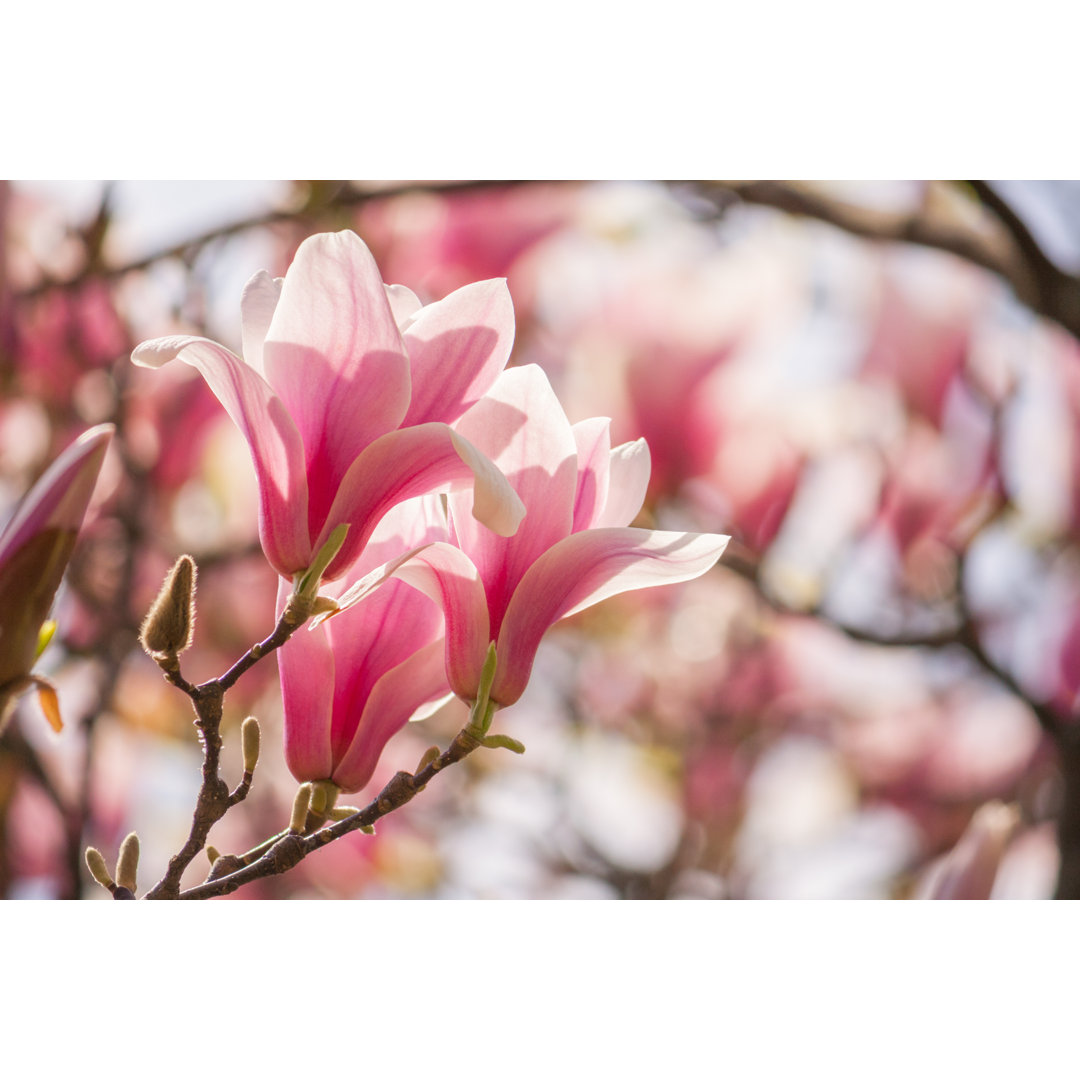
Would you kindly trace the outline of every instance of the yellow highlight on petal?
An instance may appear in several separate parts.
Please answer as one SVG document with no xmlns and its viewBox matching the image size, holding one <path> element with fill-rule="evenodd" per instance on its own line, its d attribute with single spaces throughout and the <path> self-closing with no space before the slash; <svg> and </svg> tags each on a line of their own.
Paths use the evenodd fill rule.
<svg viewBox="0 0 1080 1080">
<path fill-rule="evenodd" d="M 35 660 L 41 657 L 55 633 L 57 626 L 56 620 L 46 620 L 42 625 L 39 631 Z"/>
</svg>

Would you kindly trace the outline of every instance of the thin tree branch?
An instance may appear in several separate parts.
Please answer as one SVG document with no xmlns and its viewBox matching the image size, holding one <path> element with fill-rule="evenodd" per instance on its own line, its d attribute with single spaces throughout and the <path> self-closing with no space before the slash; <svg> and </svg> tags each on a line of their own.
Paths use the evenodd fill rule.
<svg viewBox="0 0 1080 1080">
<path fill-rule="evenodd" d="M 170 859 L 165 876 L 146 894 L 146 899 L 174 899 L 179 896 L 181 875 L 204 848 L 210 831 L 230 808 L 245 797 L 250 787 L 250 779 L 246 777 L 232 793 L 219 774 L 222 743 L 220 732 L 225 691 L 258 661 L 284 644 L 306 619 L 307 614 L 290 603 L 282 613 L 272 634 L 249 650 L 222 676 L 197 686 L 192 685 L 182 677 L 177 660 L 161 662 L 165 677 L 191 699 L 196 715 L 195 724 L 203 744 L 204 757 L 201 784 L 188 838 L 181 850 Z"/>
<path fill-rule="evenodd" d="M 955 625 L 935 633 L 886 635 L 847 624 L 818 607 L 807 609 L 792 609 L 771 595 L 761 581 L 757 562 L 749 558 L 739 558 L 736 550 L 733 558 L 725 558 L 722 566 L 750 582 L 761 600 L 778 615 L 814 619 L 832 627 L 853 641 L 887 647 L 941 649 L 952 646 L 964 649 L 982 670 L 989 675 L 1011 694 L 1030 708 L 1041 728 L 1061 748 L 1071 737 L 1071 730 L 1049 706 L 1032 700 L 1013 676 L 994 661 L 987 653 L 981 642 L 976 622 L 968 609 L 963 596 L 959 597 Z"/>
<path fill-rule="evenodd" d="M 1049 315 L 1077 334 L 1076 326 L 1080 324 L 1080 277 L 1069 274 L 1056 265 L 1044 251 L 1032 232 L 1008 202 L 987 181 L 966 181 L 981 201 L 998 219 L 1007 231 L 1024 259 L 1033 282 L 1034 298 L 1020 297 L 1036 310 Z"/>
<path fill-rule="evenodd" d="M 258 879 L 286 872 L 309 855 L 342 836 L 359 829 L 371 828 L 376 821 L 409 802 L 442 770 L 466 757 L 482 744 L 464 728 L 455 737 L 446 751 L 415 774 L 399 771 L 365 808 L 345 819 L 310 834 L 287 833 L 270 846 L 268 851 L 248 866 L 180 893 L 179 899 L 206 899 L 226 895 Z"/>
<path fill-rule="evenodd" d="M 1011 288 L 1020 302 L 1058 323 L 1076 337 L 1080 337 L 1080 279 L 1062 271 L 1052 263 L 1013 212 L 984 182 L 969 182 L 977 195 L 994 214 L 994 225 L 1001 228 L 1000 234 L 933 219 L 924 211 L 911 214 L 890 212 L 845 203 L 803 185 L 770 181 L 697 181 L 689 186 L 723 210 L 734 201 L 769 207 L 789 214 L 822 221 L 851 234 L 872 241 L 915 244 L 953 254 L 1002 278 Z"/>
<path fill-rule="evenodd" d="M 15 294 L 16 301 L 34 298 L 50 290 L 76 288 L 92 276 L 96 280 L 112 280 L 147 268 L 161 261 L 177 259 L 189 264 L 205 246 L 218 241 L 254 229 L 306 220 L 316 220 L 342 209 L 357 209 L 367 204 L 415 193 L 452 194 L 482 190 L 509 188 L 537 181 L 497 180 L 446 182 L 411 182 L 364 190 L 347 186 L 346 182 L 313 183 L 311 194 L 304 206 L 272 210 L 210 229 L 190 239 L 159 249 L 144 256 L 111 267 L 86 263 L 74 277 L 63 280 L 48 279 Z"/>
</svg>

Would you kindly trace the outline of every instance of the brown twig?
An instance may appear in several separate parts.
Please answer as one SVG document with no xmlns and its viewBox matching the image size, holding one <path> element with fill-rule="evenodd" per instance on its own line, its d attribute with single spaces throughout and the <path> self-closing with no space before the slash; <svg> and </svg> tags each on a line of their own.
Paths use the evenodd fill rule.
<svg viewBox="0 0 1080 1080">
<path fill-rule="evenodd" d="M 306 614 L 290 604 L 282 613 L 272 634 L 249 650 L 221 677 L 196 686 L 184 679 L 175 659 L 161 663 L 166 678 L 191 699 L 196 715 L 195 724 L 203 744 L 204 757 L 201 784 L 187 841 L 178 853 L 171 858 L 165 875 L 146 895 L 146 899 L 176 899 L 180 894 L 180 879 L 187 867 L 204 848 L 211 828 L 225 815 L 229 808 L 245 798 L 252 782 L 248 773 L 232 793 L 219 774 L 222 741 L 220 731 L 225 692 L 259 660 L 279 648 L 306 619 Z"/>
<path fill-rule="evenodd" d="M 96 279 L 111 280 L 139 271 L 166 260 L 177 259 L 190 264 L 201 250 L 212 243 L 254 229 L 306 220 L 316 220 L 341 209 L 356 209 L 370 203 L 416 193 L 451 194 L 496 188 L 505 188 L 533 182 L 508 180 L 478 180 L 445 183 L 437 182 L 411 182 L 366 189 L 353 188 L 337 182 L 312 184 L 312 194 L 303 206 L 269 211 L 210 229 L 188 240 L 162 248 L 147 255 L 113 266 L 86 266 L 73 277 L 60 281 L 48 279 L 15 294 L 16 301 L 33 298 L 52 289 L 68 289 L 77 287 L 91 275 Z"/>
<path fill-rule="evenodd" d="M 381 818 L 409 802 L 443 769 L 463 759 L 482 744 L 466 730 L 461 730 L 455 737 L 446 751 L 415 774 L 399 771 L 366 807 L 347 818 L 310 834 L 286 833 L 255 861 L 222 877 L 218 877 L 180 893 L 179 899 L 206 899 L 226 895 L 255 880 L 285 872 L 325 845 L 353 831 L 371 827 Z"/>
</svg>

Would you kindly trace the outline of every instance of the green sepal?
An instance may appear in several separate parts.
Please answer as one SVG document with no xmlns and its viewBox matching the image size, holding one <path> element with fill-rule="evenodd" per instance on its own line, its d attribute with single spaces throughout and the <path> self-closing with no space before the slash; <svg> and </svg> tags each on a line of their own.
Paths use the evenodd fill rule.
<svg viewBox="0 0 1080 1080">
<path fill-rule="evenodd" d="M 485 735 L 479 740 L 480 744 L 487 748 L 505 748 L 517 754 L 523 754 L 526 748 L 521 742 L 511 737 L 504 734 Z"/>
<path fill-rule="evenodd" d="M 497 660 L 495 645 L 493 641 L 489 646 L 481 672 L 478 689 L 478 696 L 471 709 L 468 730 L 475 735 L 485 735 L 490 728 L 498 704 L 489 700 L 496 672 Z"/>
<path fill-rule="evenodd" d="M 308 599 L 314 599 L 322 576 L 343 545 L 350 527 L 349 523 L 341 523 L 334 529 L 307 570 L 299 574 L 294 588 L 295 592 Z"/>
</svg>

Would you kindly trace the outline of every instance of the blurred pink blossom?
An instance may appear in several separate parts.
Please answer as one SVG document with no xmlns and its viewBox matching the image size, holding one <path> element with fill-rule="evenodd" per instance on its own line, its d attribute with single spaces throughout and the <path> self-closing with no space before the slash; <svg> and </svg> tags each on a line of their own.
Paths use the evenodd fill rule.
<svg viewBox="0 0 1080 1080">
<path fill-rule="evenodd" d="M 973 313 L 971 298 L 965 295 L 937 309 L 928 304 L 919 304 L 893 279 L 886 277 L 883 282 L 881 300 L 871 340 L 864 358 L 864 371 L 868 376 L 893 382 L 910 411 L 941 429 L 948 397 L 963 375 L 971 342 Z"/>
<path fill-rule="evenodd" d="M 129 350 L 130 342 L 126 330 L 116 311 L 111 291 L 104 281 L 91 279 L 78 289 L 49 291 L 36 298 L 15 307 L 15 341 L 13 350 L 18 359 L 25 392 L 52 401 L 66 402 L 79 378 L 87 370 L 111 364 Z"/>
<path fill-rule="evenodd" d="M 539 242 L 569 222 L 580 197 L 572 185 L 527 185 L 515 188 L 468 191 L 437 195 L 426 193 L 369 203 L 360 214 L 361 232 L 370 239 L 388 276 L 437 296 L 477 279 L 509 277 L 516 301 L 520 304 L 525 284 L 520 274 L 523 256 Z"/>
<path fill-rule="evenodd" d="M 15 695 L 30 684 L 30 671 L 38 654 L 40 630 L 47 617 L 86 512 L 113 430 L 112 425 L 101 425 L 85 432 L 55 460 L 25 497 L 0 536 L 0 717 Z M 50 714 L 50 721 L 57 727 L 59 718 Z"/>
<path fill-rule="evenodd" d="M 938 867 L 927 884 L 925 898 L 939 900 L 985 900 L 990 898 L 997 873 L 1007 847 L 1019 823 L 1019 813 L 1016 807 L 995 801 L 983 805 L 975 813 L 967 829 L 957 844 Z"/>
</svg>

